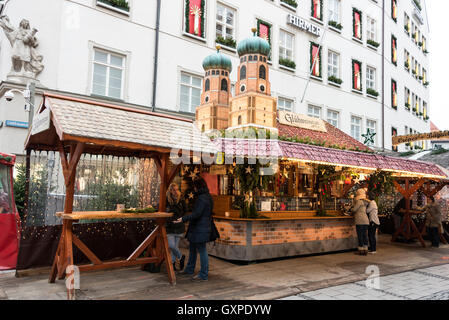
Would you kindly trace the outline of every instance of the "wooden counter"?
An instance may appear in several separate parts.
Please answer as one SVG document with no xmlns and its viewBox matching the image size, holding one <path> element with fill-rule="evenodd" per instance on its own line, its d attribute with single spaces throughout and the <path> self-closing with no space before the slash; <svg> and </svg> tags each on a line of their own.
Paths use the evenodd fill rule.
<svg viewBox="0 0 449 320">
<path fill-rule="evenodd" d="M 164 219 L 172 217 L 173 213 L 164 213 L 160 212 L 148 213 L 123 213 L 115 211 L 101 211 L 89 212 L 86 211 L 82 212 L 74 212 L 70 214 L 66 214 L 62 212 L 57 212 L 56 215 L 57 217 L 69 220 L 91 220 L 114 219 L 136 219 L 140 218 L 145 219 L 155 219 L 164 218 Z"/>
</svg>

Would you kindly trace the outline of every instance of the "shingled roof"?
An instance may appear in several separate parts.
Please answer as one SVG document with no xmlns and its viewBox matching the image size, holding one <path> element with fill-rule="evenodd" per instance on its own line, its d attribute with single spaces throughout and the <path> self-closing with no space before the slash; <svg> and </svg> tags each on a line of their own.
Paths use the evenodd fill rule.
<svg viewBox="0 0 449 320">
<path fill-rule="evenodd" d="M 133 109 L 104 104 L 93 101 L 50 95 L 45 95 L 44 106 L 50 109 L 52 122 L 55 132 L 62 141 L 78 141 L 86 143 L 87 147 L 92 149 L 94 145 L 110 147 L 122 146 L 126 144 L 126 148 L 145 151 L 158 150 L 169 153 L 172 148 L 184 150 L 212 153 L 217 151 L 215 145 L 200 132 L 191 121 L 184 119 Z M 46 145 L 49 147 L 57 145 L 47 131 L 43 134 L 37 134 L 28 138 L 28 146 L 39 148 Z"/>
<path fill-rule="evenodd" d="M 371 150 L 370 148 L 350 136 L 327 122 L 323 121 L 325 124 L 326 130 L 327 132 L 316 131 L 308 129 L 296 127 L 278 123 L 279 137 L 297 137 L 303 139 L 307 138 L 311 141 L 318 142 L 325 142 L 324 146 L 327 147 L 339 146 L 341 148 L 345 148 L 349 150 Z"/>
<path fill-rule="evenodd" d="M 243 157 L 246 156 L 258 156 L 275 157 L 280 158 L 342 166 L 346 166 L 376 170 L 378 169 L 438 178 L 447 178 L 447 175 L 437 166 L 431 163 L 413 160 L 391 157 L 375 154 L 328 148 L 304 144 L 274 140 L 236 139 L 217 139 L 216 144 L 225 154 Z"/>
</svg>

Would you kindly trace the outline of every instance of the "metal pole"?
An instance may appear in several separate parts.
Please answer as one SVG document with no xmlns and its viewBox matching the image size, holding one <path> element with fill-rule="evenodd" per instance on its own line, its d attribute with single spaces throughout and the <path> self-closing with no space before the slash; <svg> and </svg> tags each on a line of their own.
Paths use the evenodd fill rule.
<svg viewBox="0 0 449 320">
<path fill-rule="evenodd" d="M 158 71 L 158 66 L 159 44 L 160 22 L 161 4 L 161 0 L 157 0 L 157 5 L 156 30 L 155 45 L 154 66 L 153 83 L 152 104 L 152 111 L 154 111 L 156 106 L 157 75 Z"/>
<path fill-rule="evenodd" d="M 327 31 L 326 29 L 325 29 L 319 45 L 317 53 L 313 59 L 313 63 L 311 68 L 310 71 L 308 79 L 304 90 L 303 95 L 301 99 L 301 103 L 303 103 L 310 81 L 312 73 L 316 63 L 316 60 L 318 56 L 321 49 L 324 38 Z"/>
<path fill-rule="evenodd" d="M 26 163 L 25 182 L 25 192 L 24 215 L 24 224 L 28 216 L 29 210 L 29 202 L 30 180 L 30 173 L 31 167 L 30 169 L 31 155 L 31 149 L 27 148 L 26 153 L 26 160 L 25 165 Z M 27 88 L 30 92 L 29 102 L 30 106 L 28 118 L 28 127 L 29 133 L 31 129 L 34 114 L 35 94 L 35 82 L 30 82 Z"/>
<path fill-rule="evenodd" d="M 28 87 L 28 90 L 30 90 L 30 99 L 29 97 L 30 104 L 29 121 L 28 125 L 30 129 L 31 127 L 34 115 L 35 96 L 35 89 L 36 87 L 34 82 L 31 82 Z"/>
<path fill-rule="evenodd" d="M 383 0 L 382 3 L 382 151 L 385 151 L 385 0 Z"/>
</svg>

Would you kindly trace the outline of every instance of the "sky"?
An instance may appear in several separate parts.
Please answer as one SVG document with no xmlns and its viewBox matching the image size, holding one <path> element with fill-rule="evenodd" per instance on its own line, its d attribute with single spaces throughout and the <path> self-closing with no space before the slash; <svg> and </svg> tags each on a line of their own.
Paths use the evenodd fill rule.
<svg viewBox="0 0 449 320">
<path fill-rule="evenodd" d="M 430 120 L 441 130 L 449 130 L 449 76 L 448 78 L 449 66 L 447 63 L 449 51 L 448 35 L 447 26 L 449 7 L 449 0 L 427 0 L 426 3 L 428 14 L 428 18 L 430 30 L 428 45 L 429 57 L 430 64 L 429 77 L 430 99 L 429 106 Z"/>
</svg>

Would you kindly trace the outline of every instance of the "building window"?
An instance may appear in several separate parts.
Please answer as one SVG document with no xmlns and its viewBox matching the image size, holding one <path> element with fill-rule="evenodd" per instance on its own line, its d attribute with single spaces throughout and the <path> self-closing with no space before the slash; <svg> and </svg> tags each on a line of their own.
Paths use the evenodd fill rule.
<svg viewBox="0 0 449 320">
<path fill-rule="evenodd" d="M 94 51 L 93 71 L 92 88 L 92 94 L 104 96 L 119 99 L 123 99 L 123 92 L 125 68 L 125 57 L 104 51 L 96 49 Z"/>
<path fill-rule="evenodd" d="M 340 63 L 339 58 L 340 58 L 339 54 L 329 50 L 328 55 L 328 77 L 331 77 L 340 78 L 340 74 L 339 65 Z"/>
<path fill-rule="evenodd" d="M 288 111 L 291 112 L 293 111 L 293 107 L 294 101 L 290 99 L 279 97 L 278 98 L 278 110 Z"/>
<path fill-rule="evenodd" d="M 404 29 L 408 36 L 409 34 L 410 36 L 411 28 L 411 24 L 410 17 L 406 14 L 408 13 L 404 13 L 404 20 L 405 24 L 404 25 Z"/>
<path fill-rule="evenodd" d="M 246 66 L 242 66 L 240 69 L 240 80 L 245 80 L 246 78 Z"/>
<path fill-rule="evenodd" d="M 376 20 L 370 17 L 367 17 L 367 40 L 370 45 L 370 43 L 374 45 L 377 43 L 377 24 Z"/>
<path fill-rule="evenodd" d="M 323 0 L 311 0 L 312 4 L 311 11 L 312 9 L 311 16 L 314 18 L 322 21 L 323 19 L 323 12 L 322 14 L 323 8 Z"/>
<path fill-rule="evenodd" d="M 208 78 L 205 82 L 205 90 L 206 92 L 210 90 L 210 81 Z"/>
<path fill-rule="evenodd" d="M 265 66 L 261 65 L 259 69 L 259 78 L 262 79 L 266 80 L 266 70 Z"/>
<path fill-rule="evenodd" d="M 201 91 L 201 85 L 202 81 L 201 77 L 194 76 L 186 73 L 181 73 L 180 98 L 180 111 L 185 112 L 194 113 L 196 108 L 196 107 L 200 105 Z"/>
<path fill-rule="evenodd" d="M 270 47 L 272 47 L 271 38 L 271 33 L 272 25 L 264 21 L 258 19 L 257 22 L 257 35 L 262 38 L 266 40 L 267 40 L 270 45 Z M 271 53 L 270 51 L 270 57 L 269 55 L 268 59 L 271 60 Z"/>
<path fill-rule="evenodd" d="M 358 141 L 361 141 L 361 133 L 362 127 L 361 129 L 362 120 L 361 118 L 354 116 L 352 116 L 351 119 L 351 136 Z"/>
<path fill-rule="evenodd" d="M 317 106 L 313 106 L 309 105 L 308 108 L 308 116 L 316 118 L 321 118 L 321 108 Z"/>
<path fill-rule="evenodd" d="M 391 0 L 392 8 L 391 7 L 392 12 L 391 13 L 392 18 L 396 23 L 397 21 L 398 12 L 397 5 L 397 0 Z"/>
<path fill-rule="evenodd" d="M 398 132 L 396 128 L 392 127 L 392 137 L 394 137 L 398 135 Z M 398 146 L 392 146 L 392 150 L 396 152 L 398 151 Z"/>
<path fill-rule="evenodd" d="M 410 88 L 409 90 L 406 86 L 405 89 L 405 106 L 406 110 L 410 110 L 411 106 L 411 99 Z"/>
<path fill-rule="evenodd" d="M 280 38 L 279 55 L 280 59 L 285 59 L 290 61 L 294 60 L 293 56 L 294 40 L 294 36 L 290 33 L 280 30 Z"/>
<path fill-rule="evenodd" d="M 337 23 L 337 24 L 341 22 L 340 19 L 340 0 L 329 0 L 328 4 L 329 12 L 329 21 L 332 21 Z"/>
<path fill-rule="evenodd" d="M 221 84 L 221 89 L 222 91 L 226 91 L 227 93 L 228 89 L 228 81 L 226 79 L 222 79 Z"/>
<path fill-rule="evenodd" d="M 310 45 L 310 67 L 312 71 L 312 76 L 316 77 L 321 78 L 321 72 L 322 68 L 321 55 L 322 49 L 318 44 L 311 42 Z"/>
<path fill-rule="evenodd" d="M 404 66 L 407 71 L 408 72 L 409 72 L 411 65 L 410 59 L 410 55 L 408 51 L 404 49 Z"/>
<path fill-rule="evenodd" d="M 393 109 L 397 109 L 398 104 L 397 89 L 397 83 L 396 81 L 392 79 L 391 82 L 391 91 L 392 103 L 392 107 Z"/>
<path fill-rule="evenodd" d="M 374 133 L 374 144 L 372 143 L 368 143 L 368 146 L 376 146 L 377 144 L 377 125 L 376 121 L 371 120 L 367 120 L 366 124 L 366 128 L 369 129 L 372 134 Z"/>
<path fill-rule="evenodd" d="M 185 0 L 184 8 L 185 12 L 184 23 L 184 32 L 191 35 L 202 38 L 205 38 L 206 13 L 205 6 L 205 1 L 199 0 Z"/>
<path fill-rule="evenodd" d="M 327 122 L 334 126 L 338 128 L 339 126 L 339 112 L 331 110 L 327 110 Z"/>
<path fill-rule="evenodd" d="M 377 90 L 376 81 L 376 69 L 372 67 L 367 66 L 367 70 L 366 79 L 367 89 Z"/>
<path fill-rule="evenodd" d="M 355 39 L 362 40 L 362 12 L 355 8 L 353 8 L 353 36 Z"/>
<path fill-rule="evenodd" d="M 392 62 L 396 67 L 397 65 L 397 39 L 396 37 L 392 35 L 391 40 L 392 50 L 391 54 L 392 54 L 391 60 L 392 58 Z"/>
<path fill-rule="evenodd" d="M 235 47 L 234 33 L 235 31 L 235 22 L 236 10 L 223 5 L 217 2 L 216 23 L 216 32 L 217 42 L 230 47 Z"/>
<path fill-rule="evenodd" d="M 352 89 L 358 91 L 362 91 L 362 64 L 361 62 L 356 60 L 352 60 Z"/>
</svg>

